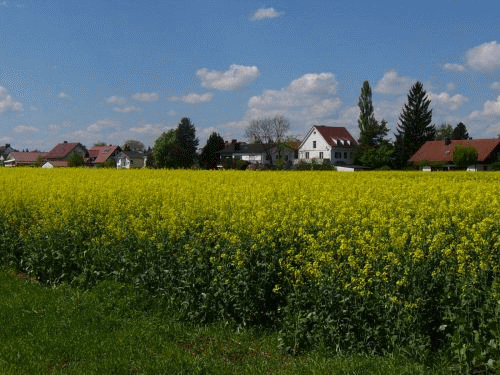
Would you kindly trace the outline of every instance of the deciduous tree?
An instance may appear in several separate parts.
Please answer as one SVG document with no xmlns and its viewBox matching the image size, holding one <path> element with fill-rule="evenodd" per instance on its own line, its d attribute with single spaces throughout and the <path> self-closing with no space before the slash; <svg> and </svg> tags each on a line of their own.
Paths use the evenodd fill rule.
<svg viewBox="0 0 500 375">
<path fill-rule="evenodd" d="M 457 168 L 464 169 L 471 165 L 474 165 L 477 161 L 478 157 L 478 153 L 476 149 L 472 146 L 468 147 L 457 146 L 453 152 L 452 159 Z"/>
<path fill-rule="evenodd" d="M 245 132 L 246 138 L 253 142 L 261 144 L 265 146 L 265 150 L 267 157 L 271 164 L 273 164 L 272 155 L 272 148 L 276 146 L 278 151 L 278 159 L 280 159 L 282 150 L 283 150 L 286 134 L 290 127 L 289 121 L 283 116 L 279 115 L 272 118 L 265 118 L 251 121 Z"/>
</svg>

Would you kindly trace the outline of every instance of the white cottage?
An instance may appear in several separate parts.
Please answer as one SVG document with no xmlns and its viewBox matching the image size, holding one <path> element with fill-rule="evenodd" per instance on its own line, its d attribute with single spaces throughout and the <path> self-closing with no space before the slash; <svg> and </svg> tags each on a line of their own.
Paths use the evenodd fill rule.
<svg viewBox="0 0 500 375">
<path fill-rule="evenodd" d="M 299 161 L 311 162 L 313 160 L 320 163 L 328 162 L 335 165 L 344 164 L 352 164 L 354 159 L 354 152 L 357 142 L 347 130 L 345 127 L 335 127 L 319 125 L 314 125 L 309 131 L 299 147 Z"/>
</svg>

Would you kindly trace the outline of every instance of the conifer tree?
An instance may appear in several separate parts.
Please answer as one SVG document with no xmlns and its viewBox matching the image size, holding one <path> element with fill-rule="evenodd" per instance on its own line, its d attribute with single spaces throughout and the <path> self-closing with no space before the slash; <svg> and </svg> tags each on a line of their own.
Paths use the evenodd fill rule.
<svg viewBox="0 0 500 375">
<path fill-rule="evenodd" d="M 404 166 L 408 160 L 425 142 L 434 139 L 436 131 L 434 125 L 431 125 L 432 119 L 432 109 L 429 108 L 431 102 L 428 98 L 426 92 L 423 88 L 422 83 L 417 81 L 412 87 L 409 92 L 407 100 L 399 119 L 399 123 L 397 129 L 394 158 L 395 166 L 400 168 Z"/>
</svg>

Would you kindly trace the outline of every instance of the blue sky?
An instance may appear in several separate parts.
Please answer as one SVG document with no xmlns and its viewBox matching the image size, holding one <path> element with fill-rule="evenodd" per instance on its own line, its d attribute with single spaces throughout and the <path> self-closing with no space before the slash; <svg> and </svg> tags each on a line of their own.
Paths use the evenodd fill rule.
<svg viewBox="0 0 500 375">
<path fill-rule="evenodd" d="M 214 0 L 176 2 L 161 0 L 43 0 L 0 0 L 0 144 L 10 143 L 15 148 L 48 150 L 63 140 L 80 142 L 89 147 L 99 141 L 121 145 L 126 139 L 136 139 L 151 147 L 161 132 L 177 126 L 182 117 L 189 117 L 196 127 L 201 147 L 212 131 L 217 131 L 226 139 L 243 139 L 244 131 L 250 120 L 282 114 L 291 122 L 290 134 L 302 138 L 312 124 L 345 126 L 357 138 L 358 99 L 363 81 L 368 80 L 372 88 L 376 119 L 386 119 L 393 134 L 410 87 L 419 80 L 430 97 L 434 124 L 464 122 L 473 138 L 495 138 L 500 132 L 500 4 L 497 0 L 345 1 L 297 1 L 245 2 Z"/>
</svg>

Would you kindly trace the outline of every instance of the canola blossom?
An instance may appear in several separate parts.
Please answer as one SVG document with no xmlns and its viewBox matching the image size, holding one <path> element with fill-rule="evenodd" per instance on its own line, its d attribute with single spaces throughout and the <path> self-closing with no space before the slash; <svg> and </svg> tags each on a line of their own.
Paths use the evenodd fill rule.
<svg viewBox="0 0 500 375">
<path fill-rule="evenodd" d="M 0 174 L 0 263 L 12 265 L 48 283 L 63 282 L 84 287 L 106 278 L 132 283 L 155 297 L 178 307 L 183 318 L 198 322 L 221 320 L 240 325 L 270 325 L 280 330 L 282 346 L 293 353 L 320 344 L 338 351 L 385 352 L 403 344 L 417 353 L 422 350 L 445 350 L 458 360 L 469 363 L 486 363 L 500 353 L 500 174 L 453 172 L 436 173 L 398 172 L 337 173 L 331 172 L 179 171 L 157 170 L 124 171 L 79 169 L 50 170 L 2 168 Z"/>
</svg>

